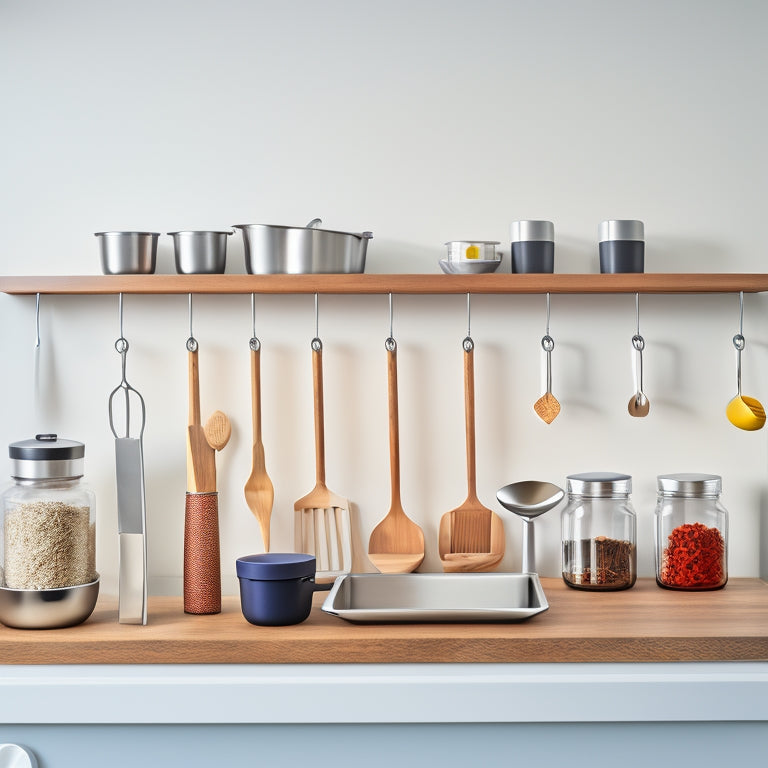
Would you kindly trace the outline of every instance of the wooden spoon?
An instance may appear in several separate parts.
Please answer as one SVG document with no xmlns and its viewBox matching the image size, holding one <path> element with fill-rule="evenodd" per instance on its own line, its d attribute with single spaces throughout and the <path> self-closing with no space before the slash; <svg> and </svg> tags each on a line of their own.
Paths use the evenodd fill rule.
<svg viewBox="0 0 768 768">
<path fill-rule="evenodd" d="M 389 445 L 390 449 L 391 489 L 391 506 L 386 516 L 374 529 L 370 536 L 368 551 L 371 562 L 383 573 L 406 573 L 414 571 L 422 562 L 425 555 L 423 530 L 407 516 L 402 508 L 400 490 L 399 422 L 398 414 L 396 343 L 393 338 L 388 338 L 386 344 L 388 355 Z"/>
<path fill-rule="evenodd" d="M 250 341 L 251 355 L 251 388 L 253 441 L 251 473 L 244 487 L 244 492 L 247 505 L 258 521 L 266 553 L 270 551 L 270 522 L 274 499 L 274 489 L 266 469 L 264 448 L 261 435 L 261 402 L 260 379 L 260 344 L 255 337 Z"/>
<path fill-rule="evenodd" d="M 222 411 L 216 410 L 208 419 L 204 427 L 204 431 L 206 439 L 211 448 L 217 451 L 221 451 L 226 446 L 230 439 L 232 428 L 229 418 Z"/>
<path fill-rule="evenodd" d="M 474 388 L 473 345 L 471 338 L 467 337 L 464 341 L 465 422 L 467 454 L 467 475 L 468 495 L 463 504 L 442 516 L 439 529 L 439 552 L 444 571 L 451 572 L 484 571 L 493 570 L 504 556 L 505 544 L 503 524 L 500 517 L 480 503 L 476 491 Z"/>
</svg>

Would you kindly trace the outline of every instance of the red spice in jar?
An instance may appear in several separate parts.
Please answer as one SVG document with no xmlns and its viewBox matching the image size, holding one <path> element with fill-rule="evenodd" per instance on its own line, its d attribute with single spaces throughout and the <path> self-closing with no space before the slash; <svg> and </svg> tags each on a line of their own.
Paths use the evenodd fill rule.
<svg viewBox="0 0 768 768">
<path fill-rule="evenodd" d="M 660 582 L 665 586 L 681 588 L 713 588 L 721 586 L 725 583 L 724 574 L 724 565 L 725 543 L 718 528 L 710 528 L 698 522 L 679 526 L 670 533 L 667 547 L 663 550 L 660 577 Z"/>
</svg>

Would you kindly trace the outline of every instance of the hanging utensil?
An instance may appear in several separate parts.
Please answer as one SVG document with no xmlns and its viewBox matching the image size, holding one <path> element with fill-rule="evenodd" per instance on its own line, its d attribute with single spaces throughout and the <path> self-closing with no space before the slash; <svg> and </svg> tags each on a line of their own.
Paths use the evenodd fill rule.
<svg viewBox="0 0 768 768">
<path fill-rule="evenodd" d="M 636 332 L 632 338 L 632 345 L 635 351 L 634 362 L 635 384 L 635 393 L 630 399 L 628 403 L 628 411 L 631 416 L 636 417 L 644 417 L 649 413 L 650 407 L 650 403 L 643 390 L 643 351 L 645 347 L 645 341 L 643 337 L 640 333 L 639 293 L 635 293 L 636 313 Z"/>
<path fill-rule="evenodd" d="M 555 507 L 564 498 L 564 490 L 551 483 L 540 481 L 521 481 L 503 487 L 497 491 L 497 499 L 504 508 L 521 517 L 524 524 L 524 531 L 521 568 L 522 573 L 536 573 L 535 554 L 535 548 L 534 519 Z"/>
<path fill-rule="evenodd" d="M 392 293 L 389 297 L 390 317 L 390 334 L 384 344 L 387 351 L 388 381 L 389 435 L 391 488 L 391 506 L 385 518 L 375 527 L 370 536 L 368 550 L 370 560 L 381 573 L 406 573 L 414 571 L 422 562 L 425 555 L 423 530 L 407 516 L 402 507 L 400 487 L 399 418 L 397 380 L 397 343 L 393 337 L 392 322 Z"/>
<path fill-rule="evenodd" d="M 253 438 L 252 457 L 252 470 L 244 488 L 245 500 L 252 513 L 256 518 L 260 527 L 265 553 L 270 551 L 270 522 L 274 499 L 274 488 L 266 469 L 264 447 L 262 442 L 261 427 L 260 340 L 256 337 L 255 316 L 255 297 L 252 293 L 251 298 L 253 334 L 249 342 L 251 365 L 251 389 Z"/>
<path fill-rule="evenodd" d="M 560 404 L 552 393 L 552 383 L 551 354 L 554 347 L 554 341 L 549 332 L 550 320 L 550 294 L 546 293 L 547 309 L 547 317 L 545 334 L 541 341 L 541 345 L 546 355 L 546 392 L 535 402 L 533 407 L 535 412 L 542 420 L 548 424 L 552 422 L 557 416 L 561 409 Z"/>
<path fill-rule="evenodd" d="M 737 394 L 728 404 L 726 410 L 727 417 L 733 425 L 743 430 L 752 431 L 761 429 L 766 421 L 766 414 L 762 405 L 757 399 L 742 395 L 741 382 L 741 354 L 746 344 L 743 334 L 743 290 L 739 295 L 740 301 L 739 332 L 733 338 L 733 343 L 736 350 L 737 364 Z"/>
<path fill-rule="evenodd" d="M 123 334 L 123 297 L 121 292 L 119 299 L 120 336 L 115 343 L 115 348 L 121 356 L 122 379 L 120 383 L 110 394 L 108 404 L 110 428 L 115 438 L 116 472 L 119 550 L 119 593 L 118 616 L 119 623 L 145 625 L 147 621 L 147 570 L 145 485 L 143 455 L 143 436 L 146 420 L 146 410 L 143 398 L 137 390 L 128 383 L 126 376 L 126 361 L 129 344 Z M 118 414 L 120 396 L 122 399 L 122 414 Z M 137 421 L 134 414 L 137 405 L 140 417 Z"/>
<path fill-rule="evenodd" d="M 351 572 L 351 531 L 349 503 L 346 499 L 330 491 L 325 483 L 325 456 L 322 357 L 322 343 L 319 337 L 319 326 L 318 297 L 315 293 L 315 336 L 311 343 L 312 354 L 316 467 L 316 483 L 314 489 L 295 503 L 294 535 L 296 551 L 315 555 L 317 563 L 316 582 L 322 583 L 334 580 L 337 576 Z"/>
<path fill-rule="evenodd" d="M 192 323 L 192 295 L 189 293 L 189 315 L 190 335 L 186 343 L 188 355 L 189 401 L 189 422 L 187 430 L 187 464 L 188 488 L 185 499 L 184 560 L 184 611 L 193 614 L 213 614 L 221 612 L 221 585 L 218 513 L 218 499 L 215 456 L 216 446 L 224 447 L 228 439 L 224 440 L 230 422 L 224 414 L 217 412 L 208 421 L 208 431 L 214 441 L 214 446 L 210 443 L 201 422 L 199 384 L 198 343 L 193 334 Z"/>
<path fill-rule="evenodd" d="M 485 571 L 493 570 L 504 556 L 505 545 L 503 524 L 500 517 L 482 505 L 477 496 L 476 485 L 475 428 L 473 342 L 470 331 L 470 293 L 467 297 L 467 310 L 468 332 L 462 343 L 464 355 L 465 423 L 467 462 L 467 498 L 459 507 L 444 514 L 441 519 L 439 529 L 439 553 L 444 571 L 450 572 Z"/>
</svg>

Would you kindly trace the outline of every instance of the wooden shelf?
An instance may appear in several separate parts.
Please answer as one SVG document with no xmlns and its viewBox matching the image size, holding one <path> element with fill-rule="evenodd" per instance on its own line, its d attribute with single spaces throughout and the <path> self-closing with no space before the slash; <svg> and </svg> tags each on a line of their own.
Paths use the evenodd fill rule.
<svg viewBox="0 0 768 768">
<path fill-rule="evenodd" d="M 416 274 L 251 275 L 172 275 L 10 276 L 0 277 L 0 292 L 11 294 L 76 294 L 91 295 L 124 293 L 129 294 L 312 294 L 461 294 L 470 292 L 477 294 L 538 294 L 549 293 L 574 294 L 627 293 L 662 294 L 768 292 L 768 273 L 713 273 L 707 274 L 681 273 L 602 274 L 505 274 L 472 275 Z"/>
<path fill-rule="evenodd" d="M 248 624 L 242 616 L 238 597 L 224 597 L 222 614 L 206 616 L 184 615 L 181 597 L 151 597 L 148 626 L 122 625 L 117 622 L 117 600 L 108 596 L 100 598 L 93 615 L 85 623 L 72 628 L 46 631 L 16 630 L 0 626 L 0 654 L 3 664 L 97 664 L 298 663 L 637 662 L 768 660 L 768 584 L 758 579 L 732 579 L 722 591 L 695 593 L 663 590 L 651 579 L 640 579 L 633 589 L 617 592 L 592 592 L 569 589 L 560 579 L 546 578 L 541 581 L 550 609 L 522 623 L 472 624 L 355 625 L 321 612 L 324 593 L 316 593 L 310 618 L 301 624 L 288 627 L 258 627 Z"/>
</svg>

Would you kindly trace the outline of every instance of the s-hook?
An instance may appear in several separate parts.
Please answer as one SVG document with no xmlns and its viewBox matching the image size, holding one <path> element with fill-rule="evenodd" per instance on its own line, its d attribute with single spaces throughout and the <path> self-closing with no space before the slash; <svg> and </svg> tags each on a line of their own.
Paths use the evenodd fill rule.
<svg viewBox="0 0 768 768">
<path fill-rule="evenodd" d="M 196 352 L 198 348 L 198 343 L 193 334 L 193 304 L 192 293 L 188 293 L 188 307 L 189 329 L 189 336 L 186 342 L 186 347 L 189 352 Z"/>
</svg>

